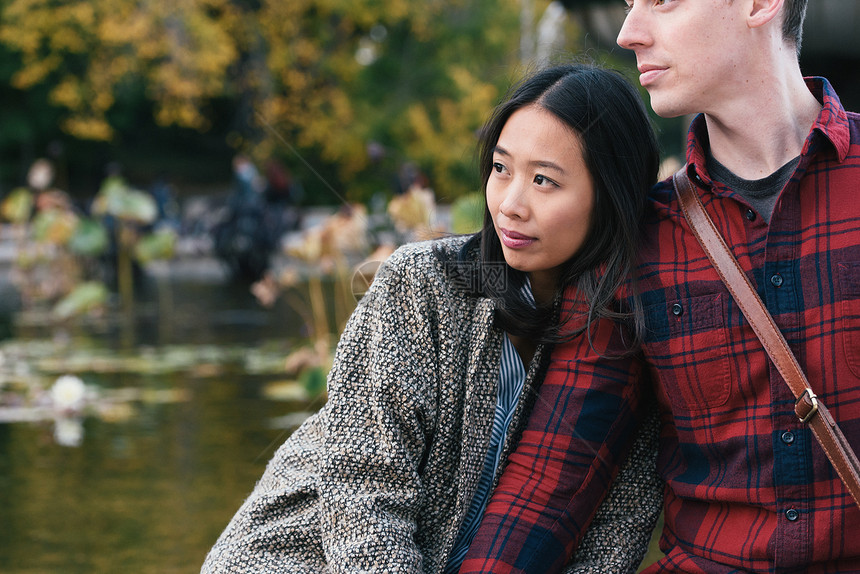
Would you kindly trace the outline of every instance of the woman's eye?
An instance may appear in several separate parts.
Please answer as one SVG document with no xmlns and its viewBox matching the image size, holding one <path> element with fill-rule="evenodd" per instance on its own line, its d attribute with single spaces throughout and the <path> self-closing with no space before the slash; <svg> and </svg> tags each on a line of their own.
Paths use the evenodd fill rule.
<svg viewBox="0 0 860 574">
<path fill-rule="evenodd" d="M 503 172 L 505 168 L 503 164 L 494 161 L 493 166 L 493 170 L 498 173 L 502 173 Z"/>
</svg>

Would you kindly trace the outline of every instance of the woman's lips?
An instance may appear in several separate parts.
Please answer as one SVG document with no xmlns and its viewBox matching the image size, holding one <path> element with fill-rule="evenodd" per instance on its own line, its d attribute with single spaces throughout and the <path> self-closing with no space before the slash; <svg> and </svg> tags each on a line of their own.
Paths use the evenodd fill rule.
<svg viewBox="0 0 860 574">
<path fill-rule="evenodd" d="M 522 248 L 534 243 L 538 239 L 513 231 L 502 228 L 500 231 L 500 239 L 505 246 L 514 249 Z"/>
</svg>

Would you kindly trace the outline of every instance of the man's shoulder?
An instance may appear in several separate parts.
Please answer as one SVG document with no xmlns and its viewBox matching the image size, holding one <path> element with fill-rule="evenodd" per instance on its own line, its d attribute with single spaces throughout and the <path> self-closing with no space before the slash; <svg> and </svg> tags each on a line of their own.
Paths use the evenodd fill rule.
<svg viewBox="0 0 860 574">
<path fill-rule="evenodd" d="M 661 181 L 657 182 L 651 189 L 648 196 L 649 204 L 654 205 L 669 205 L 674 199 L 674 187 L 671 175 Z"/>
<path fill-rule="evenodd" d="M 846 111 L 846 115 L 848 119 L 849 129 L 851 136 L 851 146 L 860 146 L 860 112 Z"/>
<path fill-rule="evenodd" d="M 645 223 L 646 229 L 659 225 L 668 223 L 672 220 L 674 215 L 678 213 L 678 207 L 675 195 L 674 187 L 671 176 L 653 185 L 647 196 Z"/>
</svg>

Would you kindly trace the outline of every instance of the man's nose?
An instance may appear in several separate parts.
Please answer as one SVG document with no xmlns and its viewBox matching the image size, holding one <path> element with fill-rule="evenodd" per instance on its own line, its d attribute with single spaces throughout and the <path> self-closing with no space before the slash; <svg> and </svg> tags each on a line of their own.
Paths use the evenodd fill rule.
<svg viewBox="0 0 860 574">
<path fill-rule="evenodd" d="M 646 44 L 648 40 L 647 32 L 645 24 L 645 17 L 643 13 L 645 9 L 642 0 L 634 4 L 629 9 L 616 41 L 620 47 L 631 50 L 638 46 Z"/>
</svg>

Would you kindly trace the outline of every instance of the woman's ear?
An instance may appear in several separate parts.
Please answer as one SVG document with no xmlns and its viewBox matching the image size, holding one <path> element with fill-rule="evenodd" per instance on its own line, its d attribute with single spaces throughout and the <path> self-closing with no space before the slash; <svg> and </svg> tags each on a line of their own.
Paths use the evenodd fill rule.
<svg viewBox="0 0 860 574">
<path fill-rule="evenodd" d="M 758 28 L 773 21 L 778 18 L 781 11 L 784 5 L 785 0 L 746 0 L 749 4 L 749 10 L 746 16 L 749 28 Z"/>
</svg>

